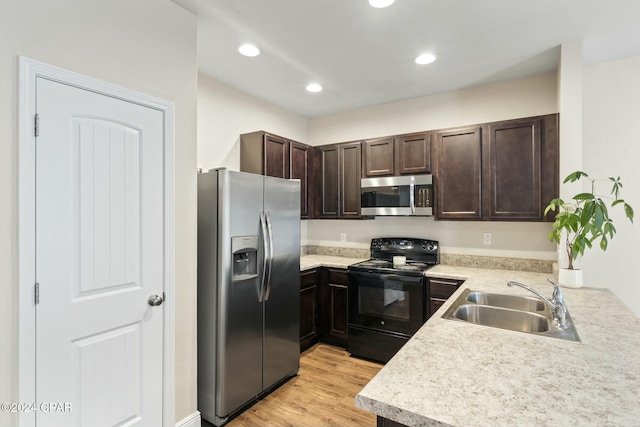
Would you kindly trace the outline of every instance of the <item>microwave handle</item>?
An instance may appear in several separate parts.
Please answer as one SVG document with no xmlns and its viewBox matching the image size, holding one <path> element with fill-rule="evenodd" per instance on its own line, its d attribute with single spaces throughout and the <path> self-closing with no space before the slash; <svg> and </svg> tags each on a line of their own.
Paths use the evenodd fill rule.
<svg viewBox="0 0 640 427">
<path fill-rule="evenodd" d="M 416 186 L 415 177 L 411 175 L 410 184 L 410 202 L 411 214 L 415 216 L 415 184 Z"/>
</svg>

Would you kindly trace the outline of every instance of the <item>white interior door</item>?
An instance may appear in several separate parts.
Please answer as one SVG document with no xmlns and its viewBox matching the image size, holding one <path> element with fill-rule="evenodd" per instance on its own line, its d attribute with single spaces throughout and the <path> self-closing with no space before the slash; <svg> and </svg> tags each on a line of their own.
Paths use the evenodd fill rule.
<svg viewBox="0 0 640 427">
<path fill-rule="evenodd" d="M 36 109 L 39 119 L 39 135 L 36 139 L 36 279 L 39 284 L 39 301 L 36 307 L 36 406 L 51 402 L 65 405 L 47 411 L 39 410 L 36 415 L 37 426 L 161 426 L 163 387 L 163 305 L 152 306 L 147 302 L 151 295 L 163 296 L 163 202 L 163 113 L 158 110 L 39 77 L 36 83 Z"/>
</svg>

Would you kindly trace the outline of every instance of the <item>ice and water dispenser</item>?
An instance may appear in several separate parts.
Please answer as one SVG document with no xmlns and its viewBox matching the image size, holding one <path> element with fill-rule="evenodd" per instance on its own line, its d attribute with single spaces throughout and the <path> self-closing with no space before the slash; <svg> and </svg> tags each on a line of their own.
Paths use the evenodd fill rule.
<svg viewBox="0 0 640 427">
<path fill-rule="evenodd" d="M 257 277 L 258 271 L 258 250 L 259 236 L 255 235 L 250 236 L 242 236 L 232 237 L 231 247 L 233 260 L 232 265 L 232 281 L 241 281 L 251 279 Z"/>
</svg>

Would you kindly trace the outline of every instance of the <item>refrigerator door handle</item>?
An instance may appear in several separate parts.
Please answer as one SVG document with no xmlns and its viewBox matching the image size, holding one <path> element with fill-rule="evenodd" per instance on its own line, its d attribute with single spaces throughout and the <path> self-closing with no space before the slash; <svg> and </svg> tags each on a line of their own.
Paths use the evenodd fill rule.
<svg viewBox="0 0 640 427">
<path fill-rule="evenodd" d="M 268 244 L 268 232 L 266 222 L 265 212 L 262 210 L 260 210 L 260 222 L 262 235 L 263 251 L 262 249 L 263 257 L 263 262 L 261 278 L 259 289 L 259 302 L 262 302 L 264 299 L 264 294 L 267 275 L 268 261 L 269 263 L 268 254 L 269 247 Z"/>
<path fill-rule="evenodd" d="M 269 257 L 268 272 L 266 280 L 266 291 L 264 295 L 264 299 L 265 301 L 269 299 L 269 297 L 271 286 L 271 275 L 274 255 L 273 257 L 273 233 L 271 219 L 270 214 L 268 210 L 266 210 L 266 220 L 268 233 L 269 247 Z"/>
</svg>

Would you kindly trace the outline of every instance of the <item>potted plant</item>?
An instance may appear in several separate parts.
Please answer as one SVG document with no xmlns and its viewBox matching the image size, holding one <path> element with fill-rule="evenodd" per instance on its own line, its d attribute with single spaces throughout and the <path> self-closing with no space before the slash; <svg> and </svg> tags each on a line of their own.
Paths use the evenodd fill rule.
<svg viewBox="0 0 640 427">
<path fill-rule="evenodd" d="M 585 173 L 577 170 L 566 177 L 563 183 L 576 182 L 583 178 L 591 182 L 591 191 L 579 193 L 572 197 L 571 202 L 566 202 L 560 198 L 556 198 L 550 201 L 544 212 L 559 210 L 552 226 L 552 230 L 549 234 L 549 239 L 560 244 L 563 234 L 565 239 L 565 248 L 568 258 L 568 265 L 566 269 L 561 268 L 559 274 L 559 283 L 569 287 L 582 287 L 582 278 L 581 271 L 574 266 L 574 262 L 578 256 L 583 256 L 586 248 L 592 248 L 593 243 L 599 239 L 598 245 L 605 252 L 610 241 L 616 233 L 616 229 L 609 215 L 609 209 L 619 205 L 623 207 L 626 218 L 633 224 L 634 211 L 630 205 L 620 198 L 620 191 L 623 187 L 619 177 L 604 179 L 592 179 Z M 596 192 L 596 185 L 598 181 L 608 182 L 612 185 L 610 195 L 601 195 Z"/>
</svg>

